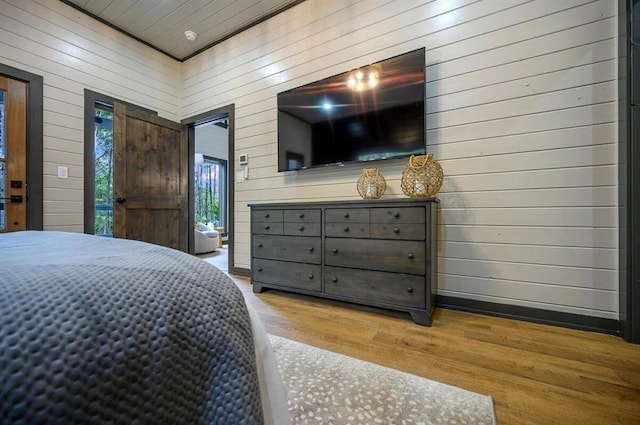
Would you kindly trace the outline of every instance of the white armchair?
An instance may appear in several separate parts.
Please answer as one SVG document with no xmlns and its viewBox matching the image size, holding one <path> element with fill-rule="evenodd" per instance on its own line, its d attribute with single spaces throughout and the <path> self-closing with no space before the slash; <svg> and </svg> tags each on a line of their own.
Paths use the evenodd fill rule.
<svg viewBox="0 0 640 425">
<path fill-rule="evenodd" d="M 196 227 L 194 229 L 194 234 L 195 254 L 199 254 L 208 252 L 212 252 L 216 250 L 219 244 L 220 233 L 214 229 L 204 224 L 200 223 L 196 223 Z"/>
</svg>

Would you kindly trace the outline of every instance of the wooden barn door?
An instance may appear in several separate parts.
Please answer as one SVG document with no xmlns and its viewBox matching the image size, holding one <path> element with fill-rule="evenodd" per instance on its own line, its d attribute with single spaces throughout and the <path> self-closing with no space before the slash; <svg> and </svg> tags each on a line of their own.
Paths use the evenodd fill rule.
<svg viewBox="0 0 640 425">
<path fill-rule="evenodd" d="M 188 252 L 188 232 L 193 226 L 188 226 L 188 154 L 187 127 L 177 123 L 161 118 L 154 114 L 115 102 L 114 109 L 114 237 L 139 240 L 173 248 Z"/>
</svg>

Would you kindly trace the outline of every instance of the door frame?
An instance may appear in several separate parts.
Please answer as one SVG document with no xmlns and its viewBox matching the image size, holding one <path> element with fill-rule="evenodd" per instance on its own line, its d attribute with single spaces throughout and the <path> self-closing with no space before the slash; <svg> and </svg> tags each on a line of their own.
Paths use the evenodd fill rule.
<svg viewBox="0 0 640 425">
<path fill-rule="evenodd" d="M 189 126 L 189 135 L 188 140 L 189 146 L 190 174 L 189 197 L 193 201 L 194 167 L 195 143 L 195 126 L 201 124 L 226 116 L 228 117 L 229 126 L 228 129 L 228 149 L 229 155 L 227 168 L 228 174 L 228 227 L 227 231 L 228 245 L 228 268 L 230 273 L 247 276 L 250 276 L 250 270 L 235 267 L 234 257 L 235 201 L 235 146 L 234 142 L 235 138 L 234 132 L 235 124 L 235 104 L 232 103 L 200 114 L 183 119 L 180 123 Z M 193 202 L 190 202 L 190 220 L 193 222 L 195 214 Z M 194 247 L 190 245 L 190 250 Z"/>
<path fill-rule="evenodd" d="M 619 284 L 618 288 L 619 304 L 619 331 L 622 338 L 631 343 L 640 344 L 640 265 L 636 262 L 640 255 L 640 196 L 638 192 L 640 184 L 640 106 L 637 102 L 638 93 L 633 94 L 632 89 L 640 83 L 640 72 L 634 63 L 632 51 L 638 52 L 637 30 L 640 23 L 637 19 L 640 15 L 640 3 L 629 0 L 618 0 L 618 158 L 618 224 Z"/>
<path fill-rule="evenodd" d="M 43 77 L 29 72 L 0 63 L 0 75 L 23 82 L 27 84 L 27 129 L 26 135 L 27 151 L 26 155 L 27 181 L 26 191 L 27 195 L 26 206 L 27 211 L 26 224 L 27 230 L 43 230 L 43 102 Z"/>
</svg>

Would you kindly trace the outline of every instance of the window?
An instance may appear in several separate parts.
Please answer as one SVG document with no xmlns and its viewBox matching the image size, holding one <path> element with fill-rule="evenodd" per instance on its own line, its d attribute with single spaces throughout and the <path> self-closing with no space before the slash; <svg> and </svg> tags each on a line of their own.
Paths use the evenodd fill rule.
<svg viewBox="0 0 640 425">
<path fill-rule="evenodd" d="M 95 180 L 95 205 L 94 234 L 104 236 L 113 236 L 113 108 L 108 105 L 96 103 L 94 120 L 95 124 L 94 128 Z"/>
<path fill-rule="evenodd" d="M 194 177 L 195 221 L 208 224 L 212 227 L 218 227 L 223 229 L 224 234 L 227 227 L 226 213 L 227 209 L 226 200 L 227 174 L 227 161 L 207 156 L 200 154 L 196 154 Z"/>
</svg>

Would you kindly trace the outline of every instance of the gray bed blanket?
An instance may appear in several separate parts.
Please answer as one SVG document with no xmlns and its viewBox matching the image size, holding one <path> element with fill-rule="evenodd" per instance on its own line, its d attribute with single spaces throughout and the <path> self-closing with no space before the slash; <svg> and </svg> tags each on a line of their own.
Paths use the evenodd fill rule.
<svg viewBox="0 0 640 425">
<path fill-rule="evenodd" d="M 72 233 L 31 231 L 0 235 L 0 424 L 262 424 L 263 420 L 250 321 L 242 294 L 228 276 L 204 261 L 174 250 L 140 242 Z"/>
</svg>

